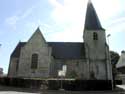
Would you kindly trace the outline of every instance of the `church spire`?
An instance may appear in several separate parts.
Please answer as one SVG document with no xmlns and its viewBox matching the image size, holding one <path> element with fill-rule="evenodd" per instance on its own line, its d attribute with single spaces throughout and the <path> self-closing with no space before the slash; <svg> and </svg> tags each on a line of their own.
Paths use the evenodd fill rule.
<svg viewBox="0 0 125 94">
<path fill-rule="evenodd" d="M 104 30 L 102 27 L 98 17 L 94 8 L 92 4 L 91 0 L 88 1 L 86 16 L 85 21 L 84 31 L 85 30 Z"/>
</svg>

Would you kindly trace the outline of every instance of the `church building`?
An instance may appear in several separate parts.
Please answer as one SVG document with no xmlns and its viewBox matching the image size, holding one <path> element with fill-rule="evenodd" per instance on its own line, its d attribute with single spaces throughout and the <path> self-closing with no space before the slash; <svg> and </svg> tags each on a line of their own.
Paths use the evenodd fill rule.
<svg viewBox="0 0 125 94">
<path fill-rule="evenodd" d="M 17 77 L 26 78 L 57 78 L 58 76 L 58 72 L 63 69 L 62 68 L 65 64 L 66 68 L 66 73 L 65 78 L 74 78 L 86 80 L 103 80 L 112 81 L 112 69 L 110 61 L 109 53 L 109 49 L 107 44 L 106 41 L 105 29 L 102 27 L 98 17 L 91 1 L 89 1 L 87 5 L 87 8 L 85 22 L 83 33 L 83 38 L 84 42 L 47 42 L 42 34 L 42 33 L 39 28 L 38 28 L 27 42 L 19 42 L 18 44 L 12 53 L 10 57 L 10 61 L 8 73 L 8 77 L 12 77 L 13 78 Z"/>
</svg>

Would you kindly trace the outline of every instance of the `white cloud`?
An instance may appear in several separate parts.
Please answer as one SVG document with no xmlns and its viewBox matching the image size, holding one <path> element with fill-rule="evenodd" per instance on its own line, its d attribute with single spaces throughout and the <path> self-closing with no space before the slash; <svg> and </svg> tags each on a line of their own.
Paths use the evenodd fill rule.
<svg viewBox="0 0 125 94">
<path fill-rule="evenodd" d="M 58 0 L 49 0 L 52 5 L 54 6 L 54 10 L 52 12 L 51 16 L 52 18 L 56 23 L 58 27 L 59 28 L 63 28 L 59 30 L 59 31 L 52 34 L 50 34 L 49 39 L 49 40 L 56 41 L 56 40 L 61 41 L 82 41 L 83 30 L 84 26 L 84 22 L 86 7 L 87 0 L 64 0 L 64 4 L 59 3 Z"/>
<path fill-rule="evenodd" d="M 11 24 L 9 25 L 13 25 L 16 24 L 19 19 L 19 17 L 17 16 L 12 16 L 6 19 L 6 23 Z"/>
<path fill-rule="evenodd" d="M 109 23 L 108 22 L 106 26 L 109 27 L 111 27 L 114 26 L 112 27 L 117 26 L 122 26 L 120 25 L 125 23 L 125 17 L 119 17 L 116 19 L 111 20 Z"/>
<path fill-rule="evenodd" d="M 21 14 L 23 15 L 20 15 L 20 19 L 23 19 L 29 16 L 32 12 L 37 6 L 36 5 L 29 8 L 25 11 Z"/>
<path fill-rule="evenodd" d="M 17 22 L 19 19 L 19 17 L 17 16 L 12 16 L 8 18 L 5 20 L 5 24 L 6 23 L 11 26 L 12 26 L 12 27 L 15 31 Z"/>
<path fill-rule="evenodd" d="M 41 31 L 48 32 L 50 31 L 48 30 L 52 28 L 51 27 L 49 24 L 44 23 L 40 20 L 38 20 L 34 22 L 28 22 L 26 23 L 26 27 L 31 29 L 35 29 L 39 27 L 41 30 Z"/>
<path fill-rule="evenodd" d="M 54 7 L 54 9 L 52 13 L 52 18 L 58 23 L 62 23 L 71 22 L 80 21 L 78 20 L 83 19 L 85 18 L 85 14 L 87 2 L 89 0 L 64 0 L 64 4 L 59 3 L 58 0 L 49 0 L 50 2 Z M 117 0 L 92 0 L 93 6 L 94 4 L 95 10 L 96 10 L 98 15 L 100 16 L 98 17 L 102 20 L 100 21 L 104 21 L 107 20 L 113 16 L 117 15 L 121 10 L 121 3 Z"/>
<path fill-rule="evenodd" d="M 58 1 L 57 3 L 57 0 L 49 0 L 50 3 L 55 7 L 62 7 L 62 3 L 61 5 Z"/>
<path fill-rule="evenodd" d="M 33 6 L 29 8 L 25 11 L 23 12 L 21 12 L 13 16 L 11 16 L 5 19 L 5 24 L 9 25 L 10 26 L 15 30 L 16 28 L 17 23 L 20 21 L 21 21 L 27 17 L 31 14 L 33 10 L 36 6 Z"/>
<path fill-rule="evenodd" d="M 89 0 L 64 0 L 64 4 L 59 3 L 58 0 L 49 0 L 52 5 L 54 6 L 54 10 L 52 12 L 51 16 L 58 26 L 65 28 L 51 35 L 53 36 L 49 39 L 54 38 L 51 40 L 55 40 L 70 41 L 82 41 L 79 38 L 83 32 L 84 26 L 84 21 L 86 9 L 87 1 Z M 94 6 L 98 16 L 99 16 L 101 23 L 105 23 L 106 25 L 106 28 L 107 32 L 111 31 L 111 28 L 113 32 L 112 26 L 115 25 L 113 24 L 117 25 L 119 24 L 116 24 L 124 20 L 124 18 L 109 21 L 108 20 L 114 16 L 118 15 L 122 10 L 121 9 L 121 2 L 117 0 L 92 0 L 93 6 Z M 123 21 L 121 26 L 124 27 L 124 23 Z M 117 26 L 115 27 L 118 29 L 121 27 Z M 78 39 L 74 39 L 75 36 Z M 110 22 L 108 23 L 105 22 Z"/>
<path fill-rule="evenodd" d="M 50 2 L 54 7 L 54 9 L 52 13 L 52 18 L 58 23 L 70 23 L 68 22 L 73 23 L 74 23 L 78 21 L 79 21 L 79 20 L 84 18 L 83 14 L 85 11 L 86 6 L 83 4 L 86 3 L 86 0 L 64 0 L 64 4 L 63 5 L 58 2 L 58 0 L 50 0 Z"/>
<path fill-rule="evenodd" d="M 83 41 L 83 29 L 81 24 L 77 25 L 79 26 L 73 26 L 71 25 L 70 27 L 64 28 L 64 30 L 56 32 L 51 31 L 49 34 L 48 36 L 47 34 L 47 41 L 58 41 L 71 42 L 79 42 Z"/>
<path fill-rule="evenodd" d="M 108 20 L 112 17 L 118 14 L 121 10 L 121 4 L 120 0 L 92 0 L 94 6 L 96 10 L 98 15 L 99 15 L 99 18 L 103 21 Z"/>
<path fill-rule="evenodd" d="M 106 30 L 107 35 L 108 34 L 117 35 L 117 37 L 115 38 L 119 38 L 121 37 L 117 34 L 119 33 L 123 33 L 124 35 L 125 29 L 125 17 L 120 17 L 122 18 L 117 17 L 119 18 L 108 21 L 106 25 L 105 24 Z M 113 41 L 112 40 L 112 42 L 113 42 Z"/>
</svg>

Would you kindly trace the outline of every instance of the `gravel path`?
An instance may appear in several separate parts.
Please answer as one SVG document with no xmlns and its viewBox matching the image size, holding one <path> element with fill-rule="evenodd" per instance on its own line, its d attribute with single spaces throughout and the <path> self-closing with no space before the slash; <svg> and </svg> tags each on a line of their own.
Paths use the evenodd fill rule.
<svg viewBox="0 0 125 94">
<path fill-rule="evenodd" d="M 33 89 L 29 88 L 31 89 L 27 88 L 22 88 L 12 87 L 4 86 L 0 86 L 0 94 L 40 94 L 40 90 L 36 89 Z"/>
</svg>

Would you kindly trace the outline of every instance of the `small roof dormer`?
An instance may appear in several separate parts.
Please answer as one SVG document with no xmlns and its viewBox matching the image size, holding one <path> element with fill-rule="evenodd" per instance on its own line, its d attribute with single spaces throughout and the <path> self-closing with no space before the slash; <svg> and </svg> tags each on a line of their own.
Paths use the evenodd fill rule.
<svg viewBox="0 0 125 94">
<path fill-rule="evenodd" d="M 89 0 L 87 5 L 86 16 L 85 21 L 84 30 L 104 30 L 102 27 L 98 17 L 91 1 L 92 0 Z"/>
</svg>

